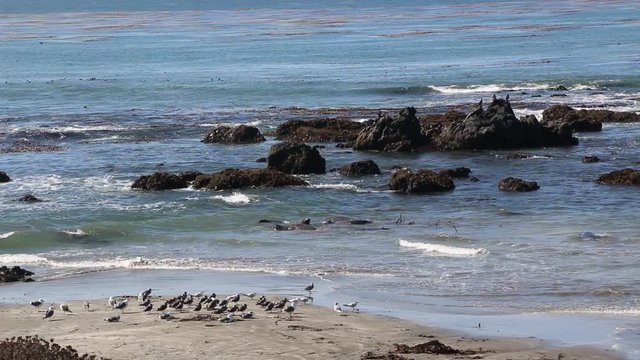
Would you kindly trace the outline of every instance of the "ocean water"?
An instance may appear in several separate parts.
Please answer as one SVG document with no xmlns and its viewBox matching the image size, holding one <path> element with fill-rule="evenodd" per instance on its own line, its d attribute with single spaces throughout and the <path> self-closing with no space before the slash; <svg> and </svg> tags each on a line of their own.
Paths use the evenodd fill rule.
<svg viewBox="0 0 640 360">
<path fill-rule="evenodd" d="M 360 300 L 365 311 L 394 315 L 465 331 L 482 321 L 484 335 L 536 336 L 566 345 L 589 344 L 614 349 L 633 359 L 640 357 L 640 267 L 640 217 L 638 188 L 604 186 L 593 183 L 600 173 L 637 165 L 640 160 L 640 124 L 606 124 L 601 133 L 578 133 L 579 146 L 565 148 L 389 154 L 347 151 L 328 144 L 321 151 L 331 169 L 357 160 L 374 159 L 383 171 L 382 175 L 353 179 L 334 173 L 305 176 L 310 188 L 252 189 L 224 192 L 194 191 L 142 192 L 129 189 L 136 177 L 156 171 L 219 171 L 228 167 L 263 167 L 255 161 L 277 142 L 271 133 L 286 120 L 345 116 L 357 121 L 375 117 L 378 111 L 415 105 L 420 114 L 469 109 L 482 98 L 510 96 L 516 115 L 537 115 L 552 104 L 640 112 L 640 5 L 634 1 L 495 2 L 441 1 L 427 6 L 408 1 L 310 2 L 194 1 L 190 2 L 120 1 L 0 1 L 0 148 L 22 140 L 64 147 L 64 152 L 0 153 L 0 168 L 15 181 L 0 185 L 0 263 L 21 265 L 36 271 L 39 283 L 0 286 L 0 302 L 20 302 L 44 295 L 56 301 L 80 297 L 91 282 L 100 281 L 105 287 L 95 290 L 95 298 L 119 290 L 133 292 L 148 284 L 168 292 L 190 287 L 231 289 L 236 284 L 289 295 L 313 280 L 319 285 L 318 304 Z M 457 180 L 453 192 L 424 196 L 403 196 L 386 190 L 392 166 L 437 169 L 467 166 L 480 181 Z M 236 146 L 204 144 L 199 142 L 213 125 L 242 123 L 256 126 L 268 136 L 266 143 Z M 497 182 L 508 175 L 539 182 L 540 191 L 514 195 L 497 191 Z M 308 216 L 317 231 L 276 232 L 260 218 L 296 222 Z M 371 220 L 369 225 L 322 224 L 327 218 Z M 27 205 L 14 200 L 29 192 L 46 201 Z M 580 161 L 584 155 L 598 155 L 604 161 L 587 165 Z M 528 159 L 508 160 L 505 156 L 515 153 L 531 155 Z"/>
</svg>

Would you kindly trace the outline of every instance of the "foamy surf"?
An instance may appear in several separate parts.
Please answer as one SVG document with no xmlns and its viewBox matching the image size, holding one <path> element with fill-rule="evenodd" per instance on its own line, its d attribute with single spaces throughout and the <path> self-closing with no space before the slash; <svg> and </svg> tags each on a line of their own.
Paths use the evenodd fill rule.
<svg viewBox="0 0 640 360">
<path fill-rule="evenodd" d="M 81 229 L 77 229 L 75 230 L 61 230 L 60 232 L 68 235 L 75 236 L 83 236 L 88 234 Z"/>
<path fill-rule="evenodd" d="M 12 232 L 8 232 L 6 233 L 0 234 L 0 239 L 5 239 L 15 234 L 17 232 L 13 231 Z"/>
<path fill-rule="evenodd" d="M 213 196 L 213 199 L 220 200 L 224 201 L 225 203 L 238 205 L 241 204 L 247 204 L 251 202 L 251 198 L 248 196 L 240 192 L 234 192 L 230 195 L 219 195 Z"/>
<path fill-rule="evenodd" d="M 436 244 L 416 242 L 410 242 L 405 240 L 399 239 L 399 246 L 419 250 L 423 250 L 426 254 L 436 256 L 467 256 L 484 255 L 489 253 L 486 249 L 482 248 L 465 248 L 448 246 Z"/>
<path fill-rule="evenodd" d="M 448 94 L 461 94 L 484 93 L 495 93 L 503 91 L 513 91 L 536 90 L 544 90 L 552 88 L 552 85 L 544 83 L 545 84 L 528 84 L 514 85 L 500 84 L 478 85 L 460 86 L 456 85 L 442 86 L 431 86 L 432 89 L 441 93 Z"/>
</svg>

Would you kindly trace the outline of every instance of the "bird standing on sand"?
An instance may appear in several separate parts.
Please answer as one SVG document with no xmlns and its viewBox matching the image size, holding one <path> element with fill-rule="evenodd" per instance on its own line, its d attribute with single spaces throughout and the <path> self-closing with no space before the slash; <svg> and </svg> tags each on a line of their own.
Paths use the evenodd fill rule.
<svg viewBox="0 0 640 360">
<path fill-rule="evenodd" d="M 165 312 L 160 315 L 159 316 L 160 319 L 166 320 L 170 320 L 174 318 L 173 314 L 171 313 Z"/>
<path fill-rule="evenodd" d="M 333 308 L 335 312 L 341 313 L 342 311 L 342 310 L 338 302 L 335 303 Z"/>
<path fill-rule="evenodd" d="M 88 301 L 84 301 L 84 308 L 86 311 L 90 311 L 90 303 Z"/>
<path fill-rule="evenodd" d="M 52 317 L 54 313 L 54 309 L 53 306 L 50 306 L 46 312 L 43 318 L 44 319 L 50 318 Z"/>
<path fill-rule="evenodd" d="M 115 315 L 117 316 L 112 316 L 104 319 L 105 321 L 110 322 L 118 322 L 120 319 L 120 315 Z"/>
<path fill-rule="evenodd" d="M 296 303 L 297 302 L 293 301 L 287 306 L 283 307 L 282 312 L 284 313 L 288 313 L 289 315 L 289 320 L 292 320 L 292 315 L 295 310 Z"/>
<path fill-rule="evenodd" d="M 116 305 L 118 300 L 117 299 L 116 297 L 110 296 L 108 300 L 108 305 L 113 308 L 115 308 Z"/>
<path fill-rule="evenodd" d="M 43 298 L 38 300 L 35 300 L 30 303 L 32 306 L 36 307 L 36 308 L 39 313 L 39 308 L 44 302 Z"/>
<path fill-rule="evenodd" d="M 246 294 L 242 294 L 243 296 L 248 297 L 251 299 L 253 299 L 256 295 L 256 293 L 254 292 Z"/>
<path fill-rule="evenodd" d="M 352 308 L 352 312 L 353 311 L 359 310 L 357 308 L 358 302 L 350 302 L 352 303 L 344 304 L 343 305 L 343 306 Z"/>
<path fill-rule="evenodd" d="M 72 313 L 72 312 L 67 304 L 60 304 L 60 308 L 63 312 L 64 313 Z"/>
<path fill-rule="evenodd" d="M 114 308 L 116 309 L 120 309 L 124 314 L 124 310 L 128 305 L 128 299 L 126 299 L 121 302 L 116 304 Z"/>
<path fill-rule="evenodd" d="M 150 303 L 145 307 L 146 308 L 142 311 L 147 312 L 153 309 L 153 305 L 154 304 Z"/>
<path fill-rule="evenodd" d="M 168 305 L 168 302 L 165 302 L 164 304 L 157 308 L 159 309 L 156 310 L 160 311 L 163 311 L 167 309 Z"/>
<path fill-rule="evenodd" d="M 304 288 L 304 290 L 309 292 L 310 295 L 311 293 L 314 288 L 314 284 L 312 281 L 312 283 Z"/>
</svg>

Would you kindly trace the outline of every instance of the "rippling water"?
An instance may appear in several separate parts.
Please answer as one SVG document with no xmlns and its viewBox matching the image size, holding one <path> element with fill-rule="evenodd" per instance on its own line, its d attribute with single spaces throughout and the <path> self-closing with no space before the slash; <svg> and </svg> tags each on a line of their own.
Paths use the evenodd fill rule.
<svg viewBox="0 0 640 360">
<path fill-rule="evenodd" d="M 228 167 L 260 167 L 254 160 L 265 155 L 275 139 L 252 146 L 205 145 L 198 141 L 216 124 L 252 124 L 268 135 L 285 120 L 343 116 L 356 120 L 374 118 L 378 110 L 416 106 L 422 115 L 455 107 L 466 111 L 482 97 L 509 95 L 517 115 L 540 114 L 547 107 L 558 102 L 576 107 L 640 112 L 640 22 L 632 15 L 640 10 L 635 1 L 599 2 L 586 1 L 481 3 L 457 1 L 421 6 L 406 1 L 358 3 L 328 2 L 321 5 L 241 2 L 178 4 L 99 2 L 93 8 L 76 1 L 18 3 L 0 0 L 0 148 L 22 140 L 64 147 L 62 152 L 0 154 L 0 168 L 15 180 L 0 186 L 0 263 L 14 263 L 36 268 L 40 280 L 64 278 L 96 270 L 119 269 L 247 271 L 324 278 L 334 291 L 371 302 L 409 304 L 420 311 L 454 314 L 596 314 L 616 325 L 638 317 L 640 222 L 637 188 L 599 186 L 592 181 L 605 171 L 636 166 L 640 158 L 640 126 L 636 124 L 606 124 L 601 133 L 577 133 L 580 145 L 569 148 L 411 154 L 387 154 L 345 151 L 328 144 L 321 152 L 331 169 L 356 160 L 373 159 L 382 167 L 383 175 L 353 179 L 334 173 L 304 177 L 312 187 L 226 192 L 179 191 L 135 192 L 129 188 L 135 177 L 155 171 L 218 171 Z M 428 196 L 402 196 L 386 190 L 393 165 L 434 169 L 467 166 L 480 181 L 457 180 L 455 192 Z M 497 191 L 497 182 L 508 175 L 539 182 L 541 189 L 535 193 L 508 194 Z M 297 221 L 309 216 L 318 231 L 276 232 L 258 219 Z M 637 326 L 619 330 L 605 343 L 637 355 Z M 321 224 L 326 218 L 370 219 L 368 225 Z M 30 192 L 46 202 L 26 205 L 13 200 Z M 580 159 L 589 153 L 604 161 L 585 165 Z M 518 152 L 531 157 L 510 161 L 505 156 Z"/>
</svg>

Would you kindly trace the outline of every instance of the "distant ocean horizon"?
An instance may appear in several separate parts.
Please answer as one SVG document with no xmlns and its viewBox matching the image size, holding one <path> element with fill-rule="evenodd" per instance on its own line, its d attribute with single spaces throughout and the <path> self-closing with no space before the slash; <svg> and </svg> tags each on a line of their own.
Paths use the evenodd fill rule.
<svg viewBox="0 0 640 360">
<path fill-rule="evenodd" d="M 413 105 L 420 115 L 470 110 L 481 100 L 509 97 L 516 116 L 534 115 L 543 122 L 542 111 L 556 103 L 582 109 L 640 112 L 640 5 L 633 1 L 507 1 L 493 2 L 451 1 L 423 4 L 407 1 L 267 1 L 0 1 L 0 149 L 22 142 L 59 146 L 62 152 L 0 153 L 0 168 L 14 180 L 0 185 L 0 263 L 34 269 L 42 291 L 51 296 L 77 295 L 86 282 L 103 279 L 106 289 L 115 290 L 122 276 L 176 291 L 180 284 L 164 284 L 167 278 L 195 286 L 212 277 L 223 289 L 240 280 L 244 286 L 254 280 L 266 291 L 289 293 L 307 281 L 320 283 L 319 304 L 332 305 L 334 297 L 360 300 L 366 310 L 467 331 L 467 322 L 480 318 L 506 336 L 527 334 L 517 323 L 541 325 L 530 330 L 538 336 L 567 345 L 588 344 L 617 350 L 632 359 L 640 355 L 638 323 L 640 290 L 640 218 L 637 187 L 608 187 L 593 182 L 603 172 L 638 166 L 640 159 L 640 124 L 607 123 L 601 132 L 575 134 L 580 144 L 572 147 L 398 154 L 354 151 L 327 144 L 320 151 L 330 170 L 357 160 L 373 159 L 381 168 L 382 175 L 348 179 L 336 172 L 303 176 L 309 188 L 256 189 L 216 192 L 192 190 L 145 192 L 130 189 L 136 177 L 158 171 L 219 171 L 229 167 L 255 168 L 276 141 L 274 130 L 288 120 L 342 117 L 360 122 Z M 426 170 L 467 166 L 480 181 L 456 180 L 455 191 L 429 196 L 404 196 L 388 191 L 387 182 L 394 165 Z M 268 138 L 265 143 L 245 145 L 204 144 L 199 142 L 212 127 L 224 125 L 255 125 Z M 36 283 L 0 286 L 0 302 L 21 302 L 40 297 Z M 497 182 L 508 175 L 539 182 L 541 190 L 523 195 L 498 192 Z M 276 232 L 260 218 L 296 222 L 309 216 L 317 231 Z M 371 220 L 368 226 L 322 223 L 330 218 Z M 28 192 L 46 201 L 34 205 L 14 201 Z M 596 155 L 603 161 L 587 165 L 580 160 L 586 155 Z M 547 322 L 568 331 L 544 331 Z"/>
</svg>

